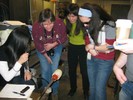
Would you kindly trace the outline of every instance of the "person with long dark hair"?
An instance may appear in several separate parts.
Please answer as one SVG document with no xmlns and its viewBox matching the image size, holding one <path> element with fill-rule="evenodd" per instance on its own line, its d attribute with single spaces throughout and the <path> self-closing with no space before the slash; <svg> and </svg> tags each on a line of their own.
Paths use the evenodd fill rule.
<svg viewBox="0 0 133 100">
<path fill-rule="evenodd" d="M 40 62 L 41 72 L 42 81 L 44 88 L 51 80 L 51 78 L 53 73 L 58 67 L 62 51 L 63 45 L 62 45 L 67 39 L 66 28 L 64 22 L 59 18 L 55 18 L 55 17 L 52 11 L 48 8 L 47 8 L 43 10 L 42 10 L 39 15 L 39 19 L 33 24 L 32 32 L 33 38 L 37 52 L 37 54 L 39 58 Z M 58 93 L 59 81 L 56 81 L 52 86 L 52 98 L 53 100 L 58 99 Z"/>
<path fill-rule="evenodd" d="M 2 87 L 6 85 L 6 83 L 21 84 L 25 84 L 23 83 L 30 84 L 30 80 L 32 76 L 29 70 L 26 66 L 26 63 L 28 60 L 29 53 L 27 52 L 29 45 L 30 47 L 31 41 L 31 36 L 29 30 L 27 26 L 22 26 L 15 28 L 10 34 L 7 39 L 5 43 L 1 46 L 0 47 L 0 86 Z"/>
<path fill-rule="evenodd" d="M 80 70 L 82 77 L 82 83 L 83 93 L 86 100 L 88 97 L 89 85 L 87 71 L 87 65 L 86 61 L 87 57 L 87 53 L 85 49 L 85 45 L 84 34 L 81 27 L 81 23 L 78 17 L 79 6 L 77 4 L 71 3 L 73 4 L 68 5 L 67 10 L 67 16 L 65 20 L 66 25 L 67 29 L 68 36 L 69 40 L 68 49 L 68 62 L 69 70 L 70 86 L 70 90 L 68 94 L 69 96 L 73 96 L 75 93 L 78 86 L 77 85 L 77 74 L 76 76 L 78 64 L 79 63 Z"/>
<path fill-rule="evenodd" d="M 90 85 L 90 91 L 89 100 L 107 100 L 106 91 L 106 85 L 109 77 L 112 71 L 112 70 L 114 63 L 114 55 L 115 53 L 113 49 L 109 48 L 110 47 L 112 46 L 115 40 L 115 22 L 109 14 L 102 8 L 98 5 L 94 5 L 87 3 L 85 3 L 79 10 L 79 17 L 82 23 L 83 23 L 84 29 L 86 33 L 85 42 L 86 40 L 86 51 L 88 52 L 87 57 L 87 68 Z"/>
</svg>

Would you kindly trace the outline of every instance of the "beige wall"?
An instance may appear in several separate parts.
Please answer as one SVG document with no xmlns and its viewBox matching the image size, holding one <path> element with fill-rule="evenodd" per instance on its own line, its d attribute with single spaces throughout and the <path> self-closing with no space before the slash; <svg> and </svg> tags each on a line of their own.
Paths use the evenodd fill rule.
<svg viewBox="0 0 133 100">
<path fill-rule="evenodd" d="M 33 22 L 37 19 L 38 19 L 39 14 L 41 10 L 45 8 L 49 8 L 53 11 L 55 11 L 56 8 L 54 7 L 54 3 L 50 1 L 48 2 L 49 1 L 39 0 L 30 0 L 31 4 L 31 17 L 33 21 Z M 99 4 L 100 5 L 109 13 L 111 13 L 111 5 L 114 4 L 130 4 L 130 1 L 128 0 L 120 0 L 122 1 L 118 0 L 75 0 L 79 6 L 86 2 Z M 72 0 L 58 0 L 61 2 L 72 2 Z"/>
<path fill-rule="evenodd" d="M 54 10 L 54 3 L 53 2 L 43 1 L 43 7 L 46 8 L 51 8 L 49 9 Z"/>
<path fill-rule="evenodd" d="M 48 1 L 50 2 L 47 1 L 45 1 L 43 2 L 44 8 L 49 8 L 54 12 L 55 16 L 57 12 L 56 11 L 57 5 L 56 7 L 57 3 L 56 1 L 56 3 L 54 2 Z"/>
<path fill-rule="evenodd" d="M 130 4 L 130 0 L 75 0 L 80 7 L 83 3 L 89 2 L 87 3 L 95 3 L 101 5 L 110 15 L 111 11 L 111 5 L 114 4 Z M 62 2 L 67 2 L 65 1 L 70 2 L 73 0 L 59 0 Z M 131 0 L 132 1 L 133 3 L 133 0 Z"/>
<path fill-rule="evenodd" d="M 30 5 L 31 9 L 30 7 L 31 11 L 30 9 L 31 13 L 32 14 L 30 14 L 32 19 L 31 19 L 34 24 L 35 19 L 36 20 L 37 20 L 40 12 L 43 8 L 43 4 L 42 0 L 30 0 Z"/>
<path fill-rule="evenodd" d="M 49 8 L 54 11 L 54 3 L 52 2 L 50 2 L 42 0 L 30 0 L 31 8 L 31 17 L 33 22 L 38 19 L 39 14 L 43 9 L 48 8 Z"/>
</svg>

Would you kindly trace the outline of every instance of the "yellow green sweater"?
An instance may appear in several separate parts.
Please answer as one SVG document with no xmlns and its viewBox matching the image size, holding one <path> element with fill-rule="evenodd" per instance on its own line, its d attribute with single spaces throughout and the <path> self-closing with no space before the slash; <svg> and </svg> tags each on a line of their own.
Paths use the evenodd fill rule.
<svg viewBox="0 0 133 100">
<path fill-rule="evenodd" d="M 72 28 L 70 33 L 69 34 L 71 35 L 68 35 L 69 41 L 69 43 L 76 45 L 84 45 L 85 43 L 85 41 L 83 37 L 83 33 L 80 29 L 80 33 L 77 35 L 74 34 L 74 31 L 76 27 L 76 23 L 74 23 L 73 25 L 72 23 Z"/>
</svg>

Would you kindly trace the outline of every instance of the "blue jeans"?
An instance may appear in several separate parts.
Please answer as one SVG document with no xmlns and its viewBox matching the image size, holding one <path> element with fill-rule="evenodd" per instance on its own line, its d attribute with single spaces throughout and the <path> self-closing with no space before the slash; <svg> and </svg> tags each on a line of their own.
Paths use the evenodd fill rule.
<svg viewBox="0 0 133 100">
<path fill-rule="evenodd" d="M 63 49 L 62 45 L 60 45 L 54 48 L 54 56 L 50 56 L 51 60 L 52 60 L 53 64 L 49 64 L 47 60 L 44 56 L 45 55 L 43 55 L 39 52 L 37 50 L 37 54 L 38 56 L 40 61 L 40 65 L 41 69 L 40 68 L 41 72 L 41 77 L 43 78 L 42 83 L 45 88 L 51 80 L 53 72 L 58 68 L 60 58 L 62 51 L 62 47 Z M 58 93 L 59 81 L 57 81 L 53 84 L 52 85 L 52 92 L 53 94 L 57 94 Z"/>
<path fill-rule="evenodd" d="M 92 57 L 91 56 L 91 60 L 87 60 L 87 68 L 88 74 L 90 85 L 90 93 L 89 100 L 105 100 L 107 99 L 106 92 L 106 84 L 110 75 L 111 74 L 114 62 L 114 60 L 105 60 L 99 59 Z"/>
<path fill-rule="evenodd" d="M 133 100 L 133 82 L 129 81 L 125 81 L 127 82 L 123 83 L 121 87 L 122 87 L 120 92 L 119 95 L 119 100 Z"/>
</svg>

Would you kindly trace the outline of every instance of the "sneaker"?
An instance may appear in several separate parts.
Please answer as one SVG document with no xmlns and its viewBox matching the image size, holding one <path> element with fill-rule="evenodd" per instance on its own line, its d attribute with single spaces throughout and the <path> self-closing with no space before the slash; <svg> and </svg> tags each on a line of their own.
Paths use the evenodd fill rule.
<svg viewBox="0 0 133 100">
<path fill-rule="evenodd" d="M 75 94 L 76 90 L 77 89 L 71 89 L 68 94 L 68 96 L 73 96 Z"/>
</svg>

